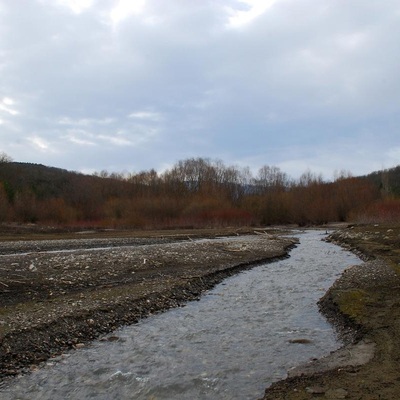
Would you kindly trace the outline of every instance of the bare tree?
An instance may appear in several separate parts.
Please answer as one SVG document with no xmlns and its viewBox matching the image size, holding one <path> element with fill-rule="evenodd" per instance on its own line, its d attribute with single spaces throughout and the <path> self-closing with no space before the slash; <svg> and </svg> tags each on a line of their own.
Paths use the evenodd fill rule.
<svg viewBox="0 0 400 400">
<path fill-rule="evenodd" d="M 0 163 L 8 163 L 13 161 L 13 160 L 9 155 L 4 152 L 0 152 Z"/>
<path fill-rule="evenodd" d="M 286 173 L 282 172 L 279 167 L 265 165 L 259 169 L 257 176 L 255 181 L 261 192 L 265 192 L 278 191 L 283 190 L 288 184 L 289 180 Z"/>
</svg>

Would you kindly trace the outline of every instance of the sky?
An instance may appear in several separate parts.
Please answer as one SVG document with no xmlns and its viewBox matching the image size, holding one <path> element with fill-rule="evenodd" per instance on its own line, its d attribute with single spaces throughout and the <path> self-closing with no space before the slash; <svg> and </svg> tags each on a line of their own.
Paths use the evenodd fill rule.
<svg viewBox="0 0 400 400">
<path fill-rule="evenodd" d="M 344 170 L 359 175 L 400 165 L 400 2 L 395 0 L 38 0 L 0 0 L 0 149 L 15 161 L 36 163 L 87 173 L 104 170 L 131 173 L 152 169 L 163 172 L 180 160 L 196 157 L 222 160 L 226 164 L 250 168 L 255 174 L 262 165 L 276 166 L 294 178 L 309 170 L 330 180 L 337 171 Z"/>
</svg>

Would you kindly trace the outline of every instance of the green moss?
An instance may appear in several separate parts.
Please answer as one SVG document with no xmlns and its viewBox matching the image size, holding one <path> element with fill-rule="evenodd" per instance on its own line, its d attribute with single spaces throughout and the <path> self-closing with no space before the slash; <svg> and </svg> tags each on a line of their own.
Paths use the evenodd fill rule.
<svg viewBox="0 0 400 400">
<path fill-rule="evenodd" d="M 353 289 L 342 292 L 339 297 L 338 302 L 341 312 L 356 320 L 360 322 L 364 314 L 365 307 L 368 298 L 368 294 L 364 290 L 358 289 Z"/>
</svg>

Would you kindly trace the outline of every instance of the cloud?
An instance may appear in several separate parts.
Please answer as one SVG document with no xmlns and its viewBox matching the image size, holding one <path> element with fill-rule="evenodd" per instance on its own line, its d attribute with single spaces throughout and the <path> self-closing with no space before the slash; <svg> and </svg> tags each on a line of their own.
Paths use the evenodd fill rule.
<svg viewBox="0 0 400 400">
<path fill-rule="evenodd" d="M 89 9 L 93 4 L 94 0 L 56 0 L 56 4 L 58 4 L 67 8 L 76 14 L 79 14 Z"/>
<path fill-rule="evenodd" d="M 129 0 L 119 0 L 114 8 L 113 7 L 110 13 L 110 18 L 113 24 L 116 25 L 122 21 L 130 17 L 131 15 L 140 14 L 143 12 L 146 4 L 146 0 L 137 0 L 133 1 Z"/>
<path fill-rule="evenodd" d="M 122 135 L 115 136 L 113 135 L 99 135 L 98 138 L 99 139 L 105 142 L 110 143 L 114 145 L 121 146 L 130 146 L 134 143 L 133 142 Z"/>
<path fill-rule="evenodd" d="M 63 139 L 74 144 L 77 144 L 81 146 L 96 146 L 94 135 L 91 134 L 82 129 L 72 129 L 67 131 L 67 133 L 61 138 Z"/>
<path fill-rule="evenodd" d="M 138 120 L 155 121 L 155 122 L 160 120 L 162 118 L 160 113 L 148 111 L 136 111 L 131 113 L 127 116 L 130 118 Z"/>
<path fill-rule="evenodd" d="M 144 0 L 61 1 L 33 0 L 21 6 L 16 2 L 2 2 L 0 8 L 0 69 L 3 78 L 0 83 L 0 115 L 2 151 L 8 151 L 15 160 L 37 162 L 78 170 L 161 168 L 183 158 L 198 156 L 221 158 L 232 164 L 251 163 L 252 168 L 265 164 L 285 166 L 294 174 L 306 165 L 326 173 L 330 168 L 369 172 L 373 166 L 396 162 L 396 154 L 389 151 L 398 146 L 400 83 L 398 77 L 400 20 L 400 6 L 393 0 L 385 2 L 322 2 L 315 0 L 227 0 L 192 2 Z"/>
<path fill-rule="evenodd" d="M 58 122 L 60 125 L 77 126 L 81 126 L 102 125 L 108 125 L 116 121 L 112 118 L 106 118 L 98 119 L 88 118 L 74 119 L 67 117 L 61 117 Z"/>
<path fill-rule="evenodd" d="M 51 148 L 49 142 L 45 139 L 41 137 L 37 136 L 32 136 L 34 137 L 29 137 L 28 140 L 34 147 L 35 148 L 41 151 L 46 152 L 51 150 Z"/>
<path fill-rule="evenodd" d="M 245 5 L 245 9 L 237 8 L 228 8 L 229 14 L 231 14 L 228 19 L 228 24 L 226 25 L 230 28 L 239 28 L 246 25 L 250 23 L 255 19 L 260 16 L 275 4 L 277 0 L 242 0 L 238 2 Z"/>
<path fill-rule="evenodd" d="M 0 103 L 0 112 L 2 111 L 12 116 L 15 116 L 19 114 L 19 112 L 11 106 L 14 106 L 15 102 L 11 98 L 5 97 L 4 97 L 2 101 Z"/>
</svg>

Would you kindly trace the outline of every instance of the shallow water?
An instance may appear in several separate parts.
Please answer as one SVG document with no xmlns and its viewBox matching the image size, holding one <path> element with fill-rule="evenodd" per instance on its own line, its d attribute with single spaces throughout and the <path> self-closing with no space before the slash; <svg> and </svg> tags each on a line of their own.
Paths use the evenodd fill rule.
<svg viewBox="0 0 400 400">
<path fill-rule="evenodd" d="M 347 266 L 362 263 L 357 257 L 334 245 L 321 241 L 323 236 L 320 231 L 311 231 L 297 235 L 300 239 L 300 245 L 292 251 L 289 259 L 262 265 L 228 279 L 206 294 L 197 302 L 191 302 L 185 307 L 151 317 L 114 333 L 120 339 L 114 342 L 96 342 L 85 348 L 59 357 L 37 372 L 13 380 L 10 386 L 0 389 L 0 399 L 105 399 L 158 399 L 256 399 L 262 396 L 265 388 L 273 382 L 285 376 L 288 369 L 315 357 L 321 357 L 340 346 L 331 327 L 318 312 L 317 301 Z M 306 344 L 289 343 L 295 339 L 307 339 L 312 342 Z"/>
</svg>

